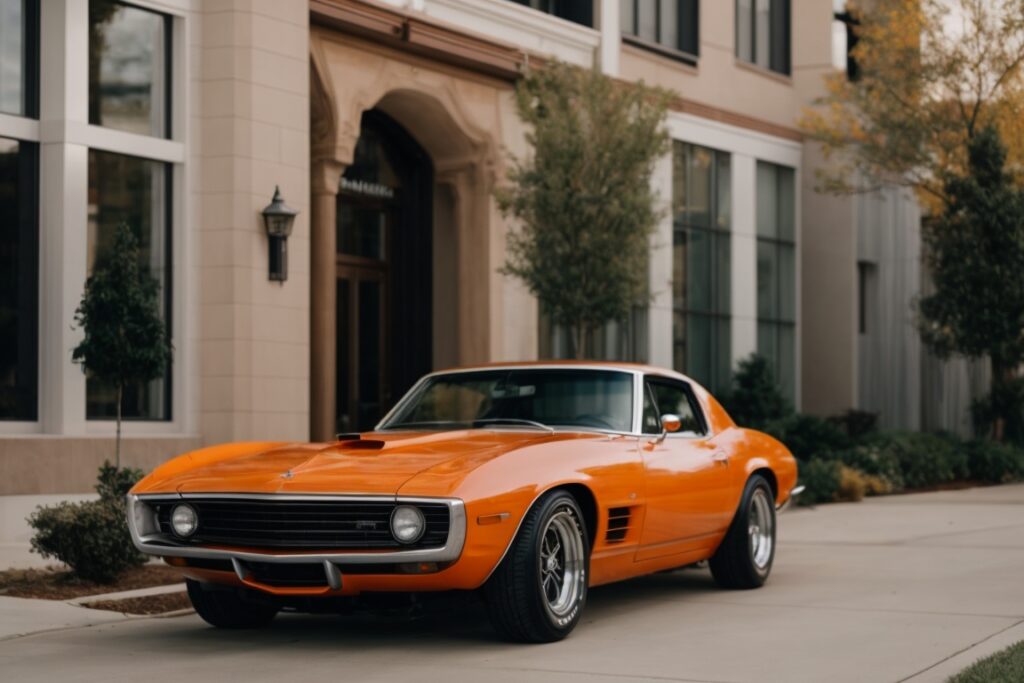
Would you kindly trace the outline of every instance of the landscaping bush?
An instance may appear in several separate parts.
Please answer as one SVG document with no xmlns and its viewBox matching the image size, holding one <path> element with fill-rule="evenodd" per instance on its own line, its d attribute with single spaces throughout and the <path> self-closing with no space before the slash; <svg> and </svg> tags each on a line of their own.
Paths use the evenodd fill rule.
<svg viewBox="0 0 1024 683">
<path fill-rule="evenodd" d="M 770 422 L 781 419 L 792 413 L 792 409 L 777 385 L 769 363 L 764 357 L 754 354 L 739 362 L 737 370 L 733 374 L 731 391 L 720 397 L 724 407 L 736 423 L 741 426 L 760 429 Z"/>
<path fill-rule="evenodd" d="M 879 481 L 870 483 L 869 494 L 874 495 L 902 490 L 905 486 L 901 464 L 893 449 L 884 448 L 878 443 L 870 445 L 858 446 L 850 449 L 833 453 L 831 457 L 846 465 L 862 472 L 867 476 Z"/>
<path fill-rule="evenodd" d="M 894 432 L 880 434 L 871 439 L 868 444 L 895 457 L 899 464 L 905 488 L 911 489 L 928 487 L 955 480 L 966 479 L 969 475 L 966 451 L 953 436 L 928 433 Z"/>
<path fill-rule="evenodd" d="M 764 431 L 781 441 L 799 460 L 810 460 L 816 456 L 820 456 L 851 448 L 853 443 L 849 436 L 833 422 L 807 414 L 794 414 L 779 420 L 773 421 L 764 426 Z"/>
<path fill-rule="evenodd" d="M 969 475 L 971 479 L 994 483 L 1004 483 L 1024 478 L 1024 452 L 1018 448 L 1010 445 L 984 440 L 978 440 L 967 443 L 966 448 L 968 463 Z"/>
<path fill-rule="evenodd" d="M 835 461 L 818 459 L 800 463 L 799 470 L 799 480 L 806 488 L 796 500 L 799 505 L 813 505 L 826 502 L 833 502 L 839 489 L 841 473 L 841 464 Z"/>
<path fill-rule="evenodd" d="M 840 464 L 839 469 L 839 479 L 837 489 L 835 495 L 835 500 L 839 501 L 856 502 L 862 500 L 867 490 L 868 485 L 864 474 L 857 470 Z"/>
<path fill-rule="evenodd" d="M 124 569 L 143 564 L 146 559 L 133 547 L 128 529 L 123 505 L 115 505 L 105 499 L 78 503 L 63 502 L 55 506 L 39 507 L 29 518 L 29 523 L 36 531 L 31 543 L 33 550 L 45 558 L 53 557 L 68 565 L 79 578 L 102 583 L 113 582 Z"/>
<path fill-rule="evenodd" d="M 138 469 L 117 468 L 107 462 L 100 468 L 96 489 L 100 496 L 99 500 L 76 503 L 63 502 L 55 506 L 39 507 L 28 519 L 28 523 L 36 532 L 31 541 L 32 549 L 45 558 L 55 558 L 69 566 L 78 578 L 103 583 L 113 582 L 123 570 L 145 563 L 146 558 L 135 550 L 126 521 L 125 495 L 144 474 Z"/>
<path fill-rule="evenodd" d="M 850 409 L 838 415 L 829 417 L 828 421 L 841 429 L 847 436 L 856 441 L 870 434 L 875 433 L 877 424 L 878 414 L 872 412 L 854 409 Z"/>
</svg>

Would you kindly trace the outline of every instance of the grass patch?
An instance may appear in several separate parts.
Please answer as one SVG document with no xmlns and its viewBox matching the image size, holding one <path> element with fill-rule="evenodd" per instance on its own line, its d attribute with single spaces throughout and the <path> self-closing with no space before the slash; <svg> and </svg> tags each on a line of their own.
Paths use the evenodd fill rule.
<svg viewBox="0 0 1024 683">
<path fill-rule="evenodd" d="M 978 661 L 958 674 L 949 679 L 949 683 L 1018 683 L 1024 680 L 1024 640 L 1003 650 Z"/>
<path fill-rule="evenodd" d="M 183 581 L 180 571 L 175 568 L 160 564 L 148 564 L 140 567 L 134 567 L 127 570 L 113 583 L 98 583 L 77 578 L 72 572 L 59 567 L 53 566 L 41 569 L 13 569 L 0 572 L 0 596 L 60 600 L 67 600 L 90 595 L 95 595 L 179 583 Z"/>
</svg>

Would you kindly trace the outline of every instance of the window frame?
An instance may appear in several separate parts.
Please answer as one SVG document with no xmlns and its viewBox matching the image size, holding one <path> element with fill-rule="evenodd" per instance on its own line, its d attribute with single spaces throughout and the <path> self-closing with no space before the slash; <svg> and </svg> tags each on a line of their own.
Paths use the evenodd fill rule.
<svg viewBox="0 0 1024 683">
<path fill-rule="evenodd" d="M 724 309 L 719 305 L 721 297 L 717 287 L 721 279 L 721 265 L 716 257 L 718 241 L 723 237 L 728 237 L 729 253 L 729 296 L 731 300 L 732 278 L 732 241 L 734 237 L 732 227 L 731 203 L 732 197 L 732 181 L 730 175 L 729 184 L 730 215 L 728 227 L 723 228 L 718 226 L 717 218 L 719 214 L 721 184 L 719 180 L 720 157 L 728 157 L 730 174 L 733 162 L 733 153 L 682 140 L 673 140 L 673 155 L 680 146 L 686 150 L 684 169 L 688 169 L 690 156 L 693 150 L 698 148 L 710 152 L 712 157 L 709 193 L 709 220 L 707 226 L 696 225 L 677 218 L 673 196 L 672 227 L 672 245 L 675 249 L 678 234 L 688 235 L 689 231 L 697 231 L 710 241 L 711 258 L 709 278 L 712 286 L 709 296 L 711 307 L 707 310 L 692 308 L 679 293 L 686 283 L 678 283 L 673 280 L 671 285 L 672 299 L 672 314 L 683 316 L 684 323 L 690 315 L 703 317 L 711 326 L 711 345 L 712 355 L 708 372 L 709 384 L 715 385 L 716 368 L 720 363 L 719 354 L 725 353 L 731 361 L 732 314 L 730 300 L 728 309 Z M 676 350 L 681 345 L 687 349 L 689 334 L 688 325 L 681 342 L 675 335 L 673 321 L 672 354 L 674 370 L 686 374 L 691 370 L 687 367 L 675 367 Z M 729 343 L 725 345 L 719 337 L 719 327 L 722 322 L 729 324 Z M 719 378 L 726 382 L 729 378 Z M 673 177 L 673 188 L 676 181 Z"/>
<path fill-rule="evenodd" d="M 632 3 L 633 7 L 632 15 L 633 21 L 632 27 L 620 26 L 621 37 L 623 42 L 693 66 L 699 64 L 700 52 L 700 0 L 655 0 L 655 32 L 660 38 L 662 26 L 662 15 L 661 8 L 663 2 L 675 2 L 677 6 L 677 34 L 675 46 L 658 41 L 653 41 L 640 37 L 638 28 L 639 0 L 618 0 L 623 3 Z M 683 45 L 684 39 L 682 34 L 684 7 L 692 14 L 693 30 L 693 50 L 685 49 Z"/>
<path fill-rule="evenodd" d="M 657 393 L 654 389 L 654 385 L 662 385 L 669 388 L 680 390 L 686 398 L 694 418 L 700 429 L 699 433 L 678 432 L 666 434 L 668 438 L 686 439 L 690 440 L 707 438 L 710 434 L 709 423 L 698 400 L 691 384 L 688 382 L 653 373 L 644 374 L 643 380 L 645 391 L 650 391 L 652 400 L 660 418 L 665 413 L 657 403 Z"/>
<path fill-rule="evenodd" d="M 741 0 L 735 0 L 734 5 L 735 18 L 734 25 L 735 57 L 742 63 L 789 79 L 792 75 L 792 0 L 764 0 L 769 3 L 768 14 L 768 55 L 767 64 L 757 63 L 757 47 L 758 21 L 757 0 L 750 0 L 750 59 L 743 56 L 740 27 L 741 8 L 740 4 Z M 778 49 L 777 44 L 780 39 L 784 40 L 785 46 Z M 776 64 L 776 58 L 781 56 L 783 64 Z M 781 29 L 782 35 L 778 35 Z"/>
</svg>

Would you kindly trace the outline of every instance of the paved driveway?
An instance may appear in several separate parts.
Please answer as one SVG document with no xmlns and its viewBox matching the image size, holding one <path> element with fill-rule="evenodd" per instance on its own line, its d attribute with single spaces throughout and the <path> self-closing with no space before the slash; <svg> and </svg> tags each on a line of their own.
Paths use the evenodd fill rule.
<svg viewBox="0 0 1024 683">
<path fill-rule="evenodd" d="M 369 681 L 625 681 L 940 681 L 977 657 L 1024 637 L 1024 485 L 962 491 L 902 496 L 788 512 L 781 519 L 780 543 L 773 576 L 767 586 L 757 591 L 727 592 L 715 588 L 706 570 L 687 570 L 594 589 L 582 624 L 566 642 L 541 646 L 513 646 L 496 640 L 479 608 L 464 600 L 444 601 L 419 618 L 283 616 L 268 631 L 223 633 L 208 628 L 195 616 L 124 621 L 48 632 L 0 641 L 0 681 L 181 681 L 236 678 L 253 681 L 324 680 Z"/>
</svg>

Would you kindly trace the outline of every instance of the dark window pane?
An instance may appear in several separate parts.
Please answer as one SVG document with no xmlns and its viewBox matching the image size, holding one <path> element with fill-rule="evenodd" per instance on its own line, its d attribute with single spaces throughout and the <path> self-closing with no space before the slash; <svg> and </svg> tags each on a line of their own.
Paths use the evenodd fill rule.
<svg viewBox="0 0 1024 683">
<path fill-rule="evenodd" d="M 620 32 L 631 35 L 636 33 L 634 0 L 620 0 Z"/>
<path fill-rule="evenodd" d="M 728 314 L 731 309 L 731 239 L 730 234 L 714 233 L 714 281 L 713 285 L 715 306 L 715 312 L 722 314 Z"/>
<path fill-rule="evenodd" d="M 660 416 L 661 408 L 659 402 L 656 406 L 651 386 L 645 385 L 643 394 L 644 398 L 642 417 L 642 432 L 648 434 L 659 434 L 662 430 Z"/>
<path fill-rule="evenodd" d="M 708 388 L 715 393 L 724 393 L 729 391 L 731 387 L 731 320 L 728 316 L 716 319 L 715 340 L 715 354 L 713 376 Z"/>
<path fill-rule="evenodd" d="M 0 137 L 0 420 L 35 420 L 37 416 L 37 320 L 38 236 L 36 179 L 37 175 L 37 146 Z"/>
<path fill-rule="evenodd" d="M 769 0 L 754 0 L 755 4 L 754 56 L 754 63 L 765 68 L 769 68 L 770 58 L 770 13 Z"/>
<path fill-rule="evenodd" d="M 713 151 L 702 147 L 692 146 L 687 170 L 688 180 L 687 190 L 689 202 L 687 218 L 689 225 L 703 227 L 711 227 L 712 189 L 712 168 L 714 155 Z"/>
<path fill-rule="evenodd" d="M 382 378 L 381 329 L 382 320 L 381 309 L 382 302 L 380 281 L 364 280 L 358 283 L 358 327 L 359 333 L 358 364 L 359 400 L 357 429 L 371 429 L 382 415 L 382 391 L 381 382 Z"/>
<path fill-rule="evenodd" d="M 681 0 L 679 12 L 678 44 L 679 50 L 695 55 L 699 55 L 699 0 Z"/>
<path fill-rule="evenodd" d="M 757 235 L 761 237 L 774 238 L 778 237 L 778 195 L 776 166 L 758 161 L 756 173 L 756 195 Z"/>
<path fill-rule="evenodd" d="M 673 146 L 673 190 L 672 205 L 673 217 L 675 221 L 685 223 L 687 208 L 687 192 L 686 188 L 687 178 L 687 171 L 686 167 L 687 161 L 688 145 L 679 141 L 674 141 Z"/>
<path fill-rule="evenodd" d="M 352 364 L 350 336 L 349 331 L 352 327 L 350 297 L 350 280 L 340 277 L 336 282 L 336 318 L 338 330 L 336 348 L 336 433 L 349 433 L 356 429 L 350 401 L 351 387 L 350 369 Z"/>
<path fill-rule="evenodd" d="M 691 314 L 687 316 L 687 344 L 686 373 L 702 385 L 706 386 L 710 385 L 713 366 L 712 362 L 714 345 L 712 335 L 713 318 L 705 315 Z"/>
<path fill-rule="evenodd" d="M 657 41 L 662 45 L 674 49 L 679 49 L 679 30 L 678 0 L 661 0 L 659 3 L 659 20 L 660 33 Z"/>
<path fill-rule="evenodd" d="M 777 381 L 783 393 L 792 405 L 795 401 L 795 383 L 796 379 L 795 362 L 795 329 L 793 325 L 783 324 L 778 327 L 778 339 L 776 367 L 776 375 Z"/>
<path fill-rule="evenodd" d="M 767 359 L 771 365 L 775 380 L 778 381 L 778 374 L 776 364 L 778 346 L 777 341 L 777 324 L 769 322 L 759 322 L 757 326 L 757 353 Z"/>
<path fill-rule="evenodd" d="M 90 273 L 98 256 L 111 246 L 117 225 L 125 223 L 132 229 L 139 242 L 141 263 L 160 284 L 162 299 L 161 310 L 169 330 L 168 294 L 170 290 L 170 259 L 168 233 L 169 207 L 169 173 L 167 164 L 111 153 L 89 150 L 89 163 L 87 266 Z M 127 419 L 170 420 L 170 364 L 163 378 L 125 387 L 122 415 Z M 116 387 L 90 378 L 87 382 L 87 419 L 113 419 L 116 414 Z"/>
<path fill-rule="evenodd" d="M 687 240 L 686 254 L 687 258 L 687 273 L 685 298 L 687 309 L 706 312 L 712 312 L 712 261 L 713 255 L 710 232 L 701 230 L 688 230 L 686 234 Z"/>
<path fill-rule="evenodd" d="M 778 237 L 784 240 L 795 241 L 795 174 L 794 169 L 778 166 L 777 171 L 778 183 L 777 187 L 778 197 Z"/>
<path fill-rule="evenodd" d="M 344 196 L 339 195 L 337 211 L 337 248 L 340 253 L 385 261 L 385 248 L 387 213 L 379 208 L 370 208 L 350 205 Z"/>
<path fill-rule="evenodd" d="M 716 182 L 716 213 L 715 226 L 723 231 L 731 228 L 731 155 L 719 152 L 716 156 L 717 167 L 715 176 Z"/>
<path fill-rule="evenodd" d="M 90 28 L 89 71 L 89 123 L 129 132 L 160 137 L 168 137 L 169 87 L 170 65 L 168 60 L 170 21 L 169 16 L 108 0 L 90 0 L 89 11 Z"/>
<path fill-rule="evenodd" d="M 674 414 L 681 418 L 681 427 L 676 434 L 693 436 L 704 433 L 701 423 L 695 413 L 686 386 L 661 380 L 655 379 L 648 384 L 654 393 L 658 411 L 661 415 Z M 659 433 L 662 429 L 659 418 L 657 427 Z"/>
<path fill-rule="evenodd" d="M 795 321 L 796 313 L 795 272 L 795 247 L 791 245 L 779 245 L 779 258 L 778 262 L 779 276 L 779 318 L 786 321 Z"/>
<path fill-rule="evenodd" d="M 784 74 L 790 74 L 790 21 L 789 0 L 771 0 L 770 17 L 771 26 L 770 31 L 771 35 L 770 52 L 768 67 L 773 71 Z"/>
<path fill-rule="evenodd" d="M 775 319 L 779 316 L 778 297 L 778 279 L 777 244 L 759 240 L 757 244 L 757 295 L 758 317 L 764 319 Z"/>
</svg>

